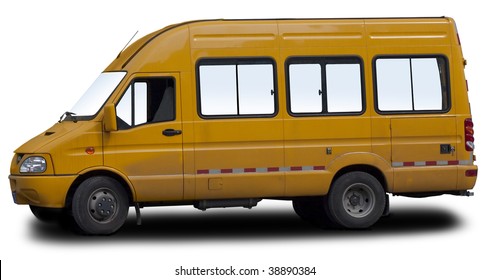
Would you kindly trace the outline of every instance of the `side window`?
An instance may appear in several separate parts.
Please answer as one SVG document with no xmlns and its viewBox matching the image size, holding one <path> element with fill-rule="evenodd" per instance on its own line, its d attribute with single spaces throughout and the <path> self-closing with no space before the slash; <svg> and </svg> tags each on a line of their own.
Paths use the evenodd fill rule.
<svg viewBox="0 0 489 280">
<path fill-rule="evenodd" d="M 274 64 L 269 60 L 260 59 L 226 60 L 212 59 L 214 60 L 203 60 L 198 64 L 197 71 L 198 79 L 199 111 L 202 116 L 207 117 L 220 117 L 273 115 L 276 111 L 275 83 Z"/>
<path fill-rule="evenodd" d="M 236 106 L 237 102 L 237 93 L 235 65 L 204 65 L 199 67 L 200 81 L 200 99 L 201 113 L 206 116 L 217 115 L 236 115 L 238 111 Z"/>
<path fill-rule="evenodd" d="M 148 86 L 147 82 L 136 82 L 133 84 L 134 96 L 134 125 L 138 125 L 148 122 Z"/>
<path fill-rule="evenodd" d="M 362 92 L 361 75 L 360 64 L 326 64 L 326 82 L 327 104 L 327 111 L 331 113 L 352 112 L 358 112 L 362 111 Z"/>
<path fill-rule="evenodd" d="M 377 109 L 382 112 L 415 112 L 444 111 L 448 110 L 449 103 L 447 66 L 446 61 L 443 57 L 418 57 L 396 58 L 388 57 L 390 58 L 377 58 L 375 62 L 376 88 L 376 99 Z"/>
<path fill-rule="evenodd" d="M 272 64 L 257 64 L 255 65 L 238 65 L 237 69 L 238 77 L 238 82 L 239 114 L 246 115 L 272 115 L 275 111 L 274 92 L 275 94 L 273 68 Z"/>
<path fill-rule="evenodd" d="M 320 94 L 322 86 L 321 68 L 321 64 L 291 64 L 289 67 L 289 84 L 291 112 L 294 113 L 318 113 L 322 112 L 322 98 Z"/>
<path fill-rule="evenodd" d="M 175 81 L 171 78 L 150 78 L 140 79 L 138 78 L 132 82 L 116 106 L 118 126 L 121 130 L 148 123 L 152 123 L 170 121 L 175 119 Z"/>
<path fill-rule="evenodd" d="M 291 58 L 287 61 L 288 99 L 288 106 L 289 112 L 293 115 L 317 115 L 340 114 L 358 114 L 362 112 L 364 108 L 364 101 L 362 70 L 361 59 L 354 58 L 307 57 L 309 58 Z"/>
</svg>

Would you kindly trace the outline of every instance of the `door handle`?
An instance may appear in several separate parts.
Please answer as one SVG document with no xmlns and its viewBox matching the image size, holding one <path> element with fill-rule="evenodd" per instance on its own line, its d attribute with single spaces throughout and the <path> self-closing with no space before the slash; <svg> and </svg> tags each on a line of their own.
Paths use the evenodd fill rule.
<svg viewBox="0 0 489 280">
<path fill-rule="evenodd" d="M 163 131 L 162 134 L 166 136 L 173 136 L 182 134 L 182 131 L 180 130 L 171 129 L 167 129 Z"/>
</svg>

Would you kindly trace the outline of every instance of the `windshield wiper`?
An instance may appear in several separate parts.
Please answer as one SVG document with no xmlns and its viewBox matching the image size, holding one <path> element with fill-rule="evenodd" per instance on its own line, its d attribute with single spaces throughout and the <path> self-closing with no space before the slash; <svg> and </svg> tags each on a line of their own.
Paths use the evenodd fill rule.
<svg viewBox="0 0 489 280">
<path fill-rule="evenodd" d="M 76 123 L 77 121 L 75 115 L 77 114 L 72 112 L 66 111 L 67 112 L 63 113 L 58 122 L 60 123 L 65 119 L 68 117 L 70 117 L 73 122 Z"/>
</svg>

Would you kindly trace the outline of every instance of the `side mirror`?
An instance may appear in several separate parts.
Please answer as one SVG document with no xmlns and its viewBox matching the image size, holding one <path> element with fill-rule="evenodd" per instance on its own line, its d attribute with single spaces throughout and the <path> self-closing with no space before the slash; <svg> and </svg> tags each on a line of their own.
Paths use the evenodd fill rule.
<svg viewBox="0 0 489 280">
<path fill-rule="evenodd" d="M 107 132 L 113 131 L 117 131 L 117 121 L 115 105 L 113 104 L 109 104 L 104 107 L 104 113 L 103 122 L 104 130 Z"/>
</svg>

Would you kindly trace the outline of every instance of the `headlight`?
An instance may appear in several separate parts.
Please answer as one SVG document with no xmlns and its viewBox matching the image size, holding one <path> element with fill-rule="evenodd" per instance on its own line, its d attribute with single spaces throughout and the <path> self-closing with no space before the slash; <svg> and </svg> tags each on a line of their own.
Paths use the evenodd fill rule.
<svg viewBox="0 0 489 280">
<path fill-rule="evenodd" d="M 46 162 L 45 158 L 38 156 L 32 156 L 24 160 L 20 168 L 20 172 L 23 173 L 41 173 L 45 171 L 46 169 Z"/>
</svg>

